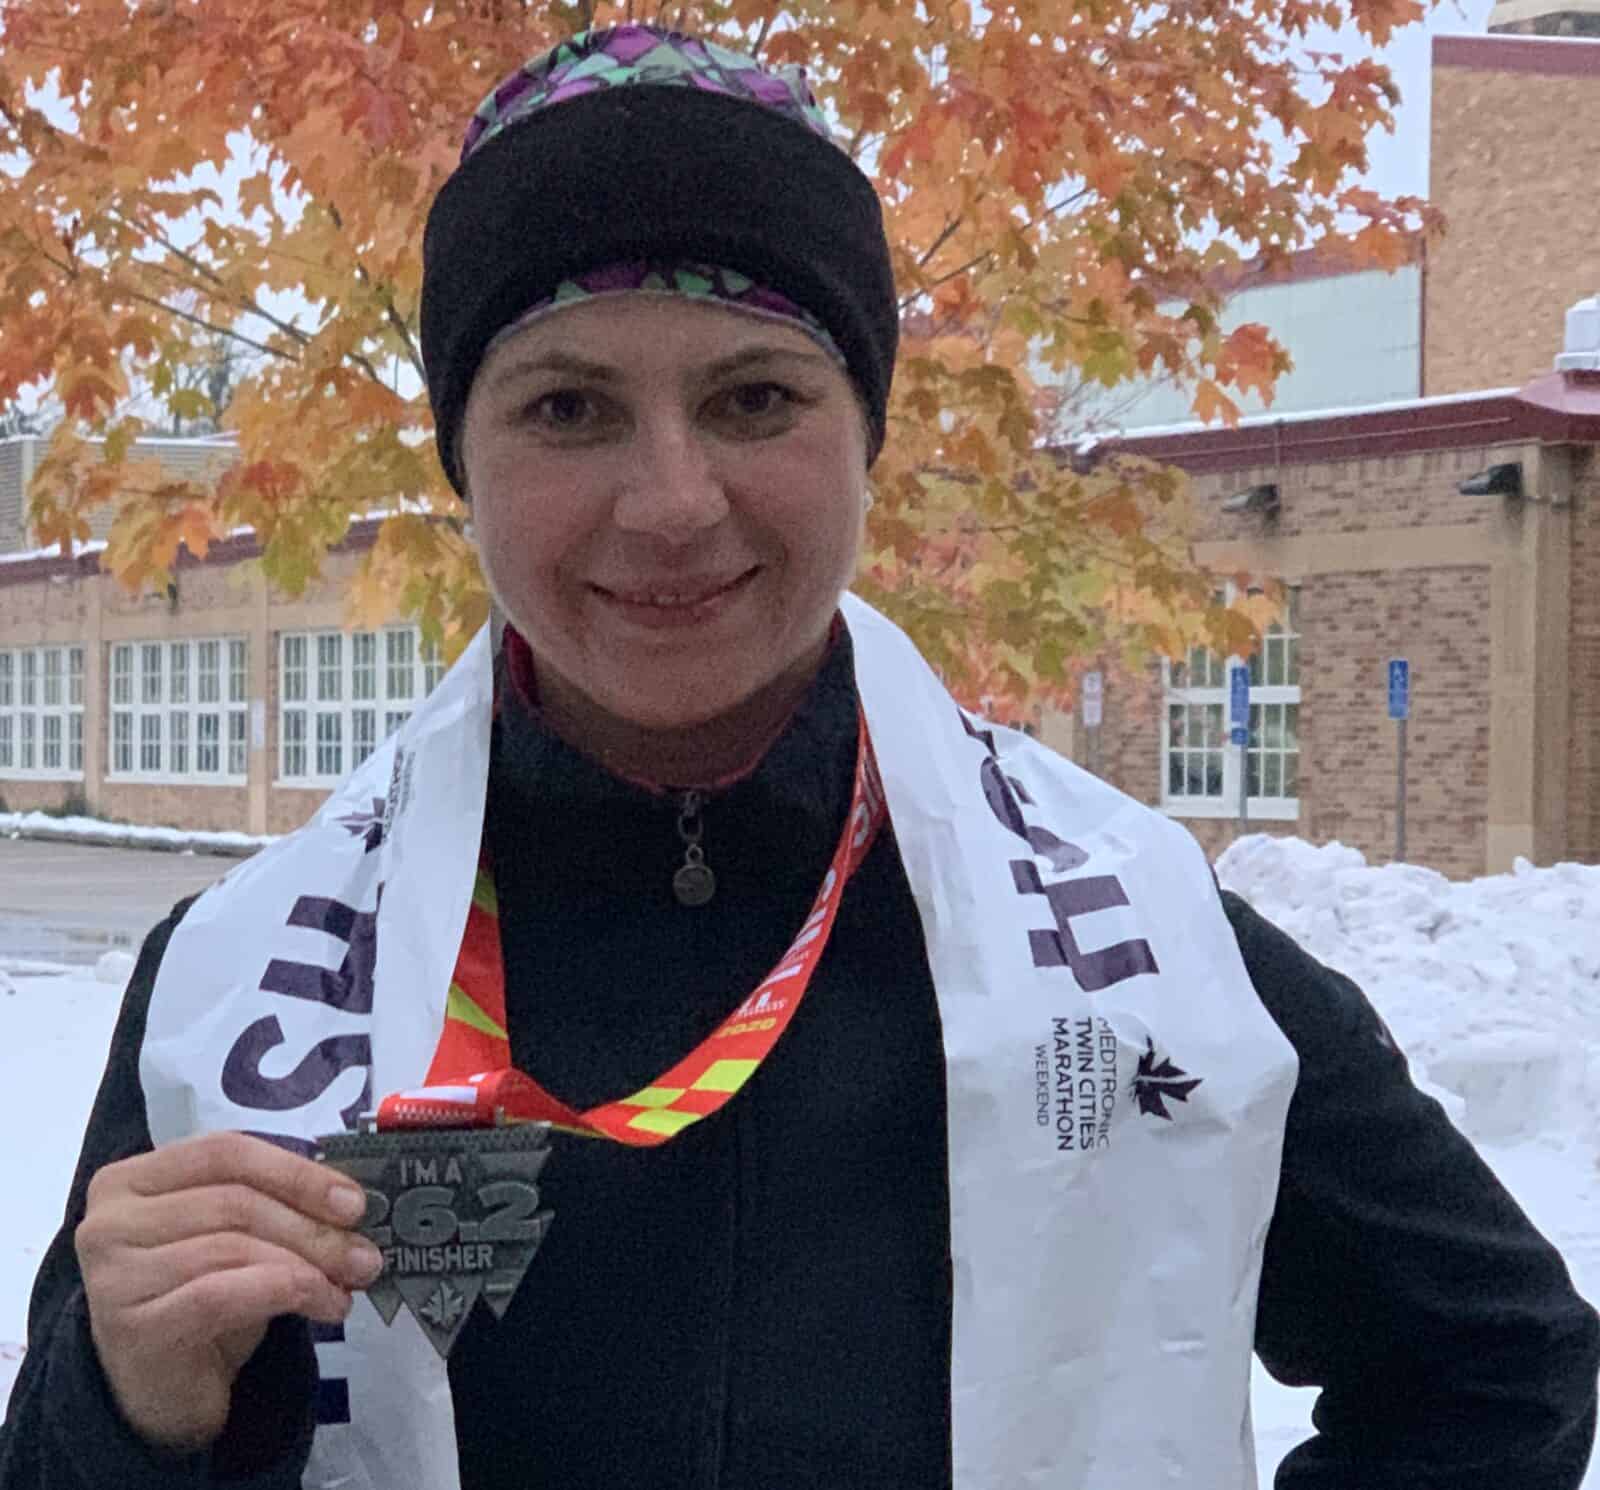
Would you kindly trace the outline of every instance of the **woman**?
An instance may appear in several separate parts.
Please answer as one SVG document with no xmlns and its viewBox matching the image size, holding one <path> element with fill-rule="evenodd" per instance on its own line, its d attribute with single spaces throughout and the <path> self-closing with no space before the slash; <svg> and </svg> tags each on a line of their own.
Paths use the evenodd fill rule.
<svg viewBox="0 0 1600 1490">
<path fill-rule="evenodd" d="M 1280 1486 L 1575 1488 L 1593 1438 L 1596 1323 L 1552 1252 L 1428 1099 L 1361 994 L 1216 887 L 1184 833 L 1019 737 L 961 713 L 901 635 L 849 596 L 871 465 L 883 441 L 897 314 L 878 204 L 798 79 L 681 35 L 632 26 L 578 37 L 506 82 L 485 105 L 427 227 L 423 338 L 443 464 L 464 496 L 506 628 L 496 670 L 482 636 L 407 729 L 302 832 L 253 859 L 152 933 L 130 988 L 62 1229 L 42 1269 L 0 1458 L 2 1487 L 130 1486 L 801 1487 L 1248 1485 L 1250 1348 L 1284 1380 L 1323 1386 L 1317 1436 L 1280 1471 Z M 444 1284 L 383 1323 L 377 1253 L 350 1231 L 368 1202 L 310 1154 L 385 1096 L 425 1081 L 459 1085 L 498 1067 L 524 1072 L 519 1113 L 556 1122 L 539 1188 L 554 1216 L 517 1292 L 470 1312 Z M 476 1289 L 455 1213 L 444 1223 L 463 1289 Z M 428 1171 L 429 1205 L 455 1205 L 457 1180 Z"/>
</svg>

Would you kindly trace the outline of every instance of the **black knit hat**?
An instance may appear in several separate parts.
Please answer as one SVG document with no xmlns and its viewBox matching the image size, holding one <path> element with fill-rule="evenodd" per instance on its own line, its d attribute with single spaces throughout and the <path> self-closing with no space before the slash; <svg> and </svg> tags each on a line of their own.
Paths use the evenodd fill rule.
<svg viewBox="0 0 1600 1490">
<path fill-rule="evenodd" d="M 836 343 L 868 413 L 871 462 L 881 450 L 898 336 L 898 308 L 880 201 L 870 181 L 841 150 L 804 121 L 754 95 L 643 72 L 614 85 L 547 99 L 487 131 L 476 122 L 465 159 L 437 195 L 423 238 L 422 348 L 441 461 L 458 492 L 464 485 L 458 454 L 460 425 L 473 379 L 494 336 L 570 279 L 599 267 L 636 261 L 701 263 L 733 270 L 783 295 L 819 321 Z M 541 76 L 617 36 L 617 31 L 575 38 L 509 81 Z M 685 58 L 684 73 L 718 48 L 670 33 L 654 32 Z"/>
</svg>

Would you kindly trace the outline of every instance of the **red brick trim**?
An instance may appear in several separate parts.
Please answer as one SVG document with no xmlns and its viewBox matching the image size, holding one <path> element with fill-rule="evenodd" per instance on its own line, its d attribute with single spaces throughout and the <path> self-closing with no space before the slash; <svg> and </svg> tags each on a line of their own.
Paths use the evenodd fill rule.
<svg viewBox="0 0 1600 1490">
<path fill-rule="evenodd" d="M 56 554 L 10 563 L 0 563 L 0 587 L 41 581 L 56 577 L 88 578 L 102 573 L 100 559 L 103 548 L 66 557 Z M 212 544 L 204 558 L 200 558 L 180 547 L 175 566 L 179 570 L 237 563 L 260 555 L 260 544 L 252 532 L 222 539 Z M 360 519 L 353 523 L 345 538 L 330 548 L 333 553 L 361 552 L 374 546 L 381 519 Z"/>
<path fill-rule="evenodd" d="M 1387 456 L 1422 451 L 1483 447 L 1529 440 L 1600 445 L 1600 413 L 1577 412 L 1514 394 L 1492 394 L 1450 401 L 1424 401 L 1350 413 L 1282 420 L 1255 419 L 1234 428 L 1212 428 L 1146 436 L 1131 435 L 1097 447 L 1095 460 L 1111 454 L 1133 455 L 1175 465 L 1193 474 L 1226 471 L 1274 463 L 1293 465 Z"/>
<path fill-rule="evenodd" d="M 1529 73 L 1550 76 L 1600 78 L 1600 39 L 1496 35 L 1434 36 L 1432 58 L 1435 67 L 1447 66 L 1502 72 Z"/>
</svg>

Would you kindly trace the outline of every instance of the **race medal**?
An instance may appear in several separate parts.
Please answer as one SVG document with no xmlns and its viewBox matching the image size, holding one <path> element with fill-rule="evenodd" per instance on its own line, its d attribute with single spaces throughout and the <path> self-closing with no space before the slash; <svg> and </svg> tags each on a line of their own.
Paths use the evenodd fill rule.
<svg viewBox="0 0 1600 1490">
<path fill-rule="evenodd" d="M 391 1324 L 403 1301 L 441 1357 L 447 1357 L 480 1295 L 498 1320 L 502 1317 L 549 1227 L 554 1213 L 540 1210 L 536 1181 L 550 1155 L 548 1123 L 531 1122 L 484 1128 L 402 1129 L 342 1133 L 319 1138 L 319 1159 L 363 1186 L 368 1209 L 357 1229 L 382 1251 L 384 1270 L 365 1291 L 386 1326 Z"/>
</svg>

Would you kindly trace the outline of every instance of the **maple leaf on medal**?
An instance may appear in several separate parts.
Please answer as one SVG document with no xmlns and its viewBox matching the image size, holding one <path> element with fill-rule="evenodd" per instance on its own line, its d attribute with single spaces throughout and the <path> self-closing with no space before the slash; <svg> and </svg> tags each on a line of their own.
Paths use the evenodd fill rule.
<svg viewBox="0 0 1600 1490">
<path fill-rule="evenodd" d="M 443 1280 L 418 1312 L 425 1320 L 438 1328 L 447 1330 L 453 1327 L 464 1311 L 465 1305 L 464 1296 L 447 1280 Z"/>
<path fill-rule="evenodd" d="M 1157 1061 L 1153 1039 L 1147 1036 L 1147 1052 L 1140 1058 L 1133 1085 L 1139 1112 L 1171 1122 L 1172 1118 L 1165 1105 L 1165 1099 L 1187 1102 L 1190 1093 L 1202 1083 L 1202 1078 L 1190 1078 L 1167 1057 Z"/>
</svg>

